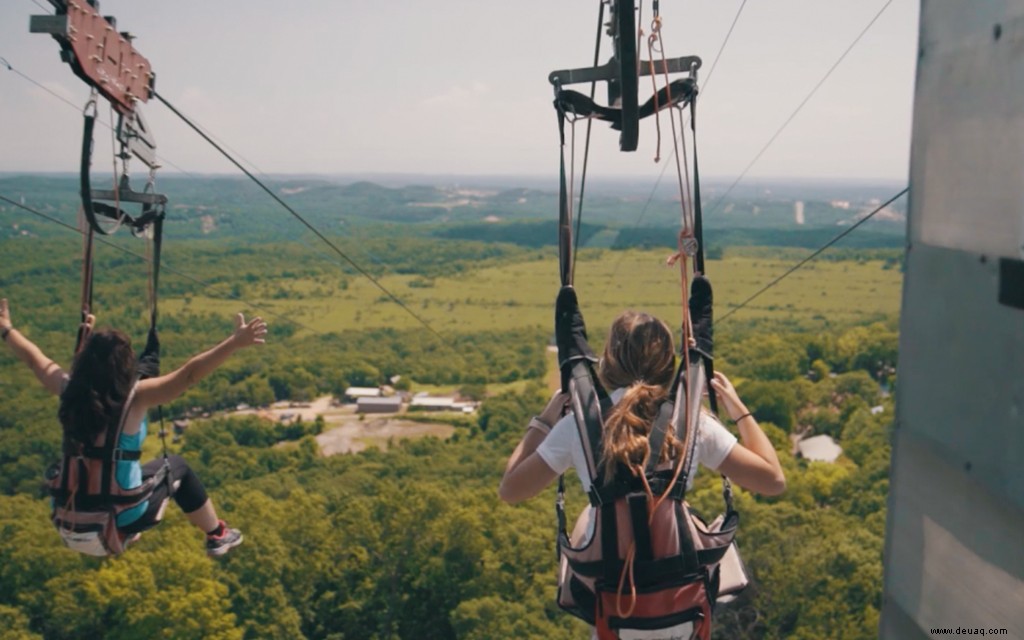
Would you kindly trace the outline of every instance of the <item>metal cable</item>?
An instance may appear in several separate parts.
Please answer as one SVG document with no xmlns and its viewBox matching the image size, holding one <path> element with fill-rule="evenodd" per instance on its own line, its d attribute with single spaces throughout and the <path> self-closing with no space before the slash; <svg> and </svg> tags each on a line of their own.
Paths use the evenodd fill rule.
<svg viewBox="0 0 1024 640">
<path fill-rule="evenodd" d="M 257 311 L 261 311 L 267 315 L 281 319 L 310 332 L 319 335 L 326 335 L 285 315 L 259 308 L 257 305 L 242 297 L 228 293 L 220 296 L 240 302 Z M 73 232 L 84 235 L 84 231 L 74 226 L 11 199 L 0 194 L 0 200 L 62 227 Z M 188 280 L 208 290 L 217 284 L 203 281 L 188 274 L 172 268 L 164 264 L 161 269 Z M 151 258 L 120 246 L 102 237 L 96 237 L 96 241 L 113 248 L 121 252 L 139 259 L 145 262 L 152 262 Z"/>
<path fill-rule="evenodd" d="M 369 280 L 377 288 L 425 328 L 453 350 L 442 335 L 364 268 L 357 263 L 293 208 L 289 205 L 226 151 L 206 134 L 195 124 L 158 93 L 154 92 L 155 97 L 255 183 L 275 201 L 300 222 L 360 274 Z"/>
<path fill-rule="evenodd" d="M 910 187 L 906 187 L 877 208 L 837 235 L 818 249 L 785 272 L 780 276 L 776 278 L 718 319 L 719 323 L 723 321 L 744 307 L 752 301 L 779 283 L 784 279 L 856 229 L 899 198 L 908 193 Z"/>
</svg>

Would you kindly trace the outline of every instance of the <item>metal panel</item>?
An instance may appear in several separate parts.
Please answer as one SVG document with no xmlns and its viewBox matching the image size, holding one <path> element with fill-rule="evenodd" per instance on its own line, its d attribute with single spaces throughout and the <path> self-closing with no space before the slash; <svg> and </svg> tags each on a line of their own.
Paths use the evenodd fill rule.
<svg viewBox="0 0 1024 640">
<path fill-rule="evenodd" d="M 947 466 L 958 471 L 965 470 L 990 491 L 1024 509 L 1024 424 L 1024 311 L 999 304 L 999 263 L 976 255 L 919 244 L 910 249 L 904 291 L 899 370 L 897 382 L 899 429 L 932 442 Z"/>
<path fill-rule="evenodd" d="M 1024 637 L 1024 383 L 1024 309 L 1017 308 L 1012 263 L 1024 255 L 1024 1 L 960 2 L 922 2 L 920 53 L 915 101 L 908 253 L 901 320 L 897 413 L 886 538 L 884 595 L 880 633 L 886 639 L 929 637 L 932 628 L 1006 629 L 1010 637 Z"/>
<path fill-rule="evenodd" d="M 1020 179 L 1024 158 L 1024 65 L 1021 55 L 1024 42 L 1024 10 L 1020 2 L 946 2 L 923 2 L 921 15 L 922 25 L 916 99 L 911 180 L 918 203 L 918 215 L 911 225 L 911 239 L 933 245 L 1007 257 L 1024 257 L 1024 180 Z"/>
</svg>

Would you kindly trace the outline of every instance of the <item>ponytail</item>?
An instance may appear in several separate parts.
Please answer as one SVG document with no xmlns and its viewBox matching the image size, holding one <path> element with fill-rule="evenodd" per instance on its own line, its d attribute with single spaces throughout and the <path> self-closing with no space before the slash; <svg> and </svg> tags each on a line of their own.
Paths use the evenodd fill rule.
<svg viewBox="0 0 1024 640">
<path fill-rule="evenodd" d="M 619 402 L 606 417 L 602 439 L 602 464 L 605 479 L 611 482 L 620 466 L 626 466 L 634 475 L 643 475 L 643 469 L 652 454 L 662 461 L 674 453 L 678 445 L 669 433 L 663 451 L 651 453 L 648 437 L 663 401 L 667 398 L 675 374 L 675 358 L 671 331 L 665 323 L 648 314 L 626 310 L 613 323 L 605 347 L 599 374 L 602 383 L 608 389 L 625 388 L 625 393 Z"/>
<path fill-rule="evenodd" d="M 628 387 L 620 401 L 606 418 L 604 428 L 602 464 L 605 478 L 610 481 L 614 478 L 620 465 L 625 466 L 635 475 L 642 475 L 643 470 L 652 454 L 648 437 L 659 411 L 660 406 L 667 396 L 667 390 L 660 386 L 639 381 Z M 662 452 L 655 452 L 659 459 L 663 457 Z"/>
</svg>

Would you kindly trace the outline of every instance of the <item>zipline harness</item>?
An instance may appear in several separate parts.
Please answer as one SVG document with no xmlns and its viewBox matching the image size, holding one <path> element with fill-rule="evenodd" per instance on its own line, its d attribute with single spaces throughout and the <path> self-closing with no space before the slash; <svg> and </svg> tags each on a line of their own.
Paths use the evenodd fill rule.
<svg viewBox="0 0 1024 640">
<path fill-rule="evenodd" d="M 158 167 L 154 139 L 138 107 L 152 96 L 155 77 L 147 60 L 133 48 L 129 34 L 117 32 L 114 18 L 101 16 L 96 0 L 49 0 L 56 14 L 31 17 L 31 32 L 51 34 L 61 47 L 61 57 L 92 90 L 83 112 L 84 121 L 80 169 L 81 219 L 84 240 L 81 299 L 81 324 L 76 341 L 75 354 L 81 350 L 88 336 L 87 318 L 93 311 L 94 234 L 110 235 L 124 225 L 135 235 L 148 239 L 149 271 L 147 282 L 149 321 L 146 344 L 140 356 L 136 378 L 116 424 L 109 424 L 100 443 L 65 443 L 64 459 L 49 478 L 54 502 L 53 520 L 67 545 L 79 551 L 94 555 L 119 555 L 131 541 L 117 529 L 116 514 L 145 502 L 161 482 L 167 482 L 168 496 L 173 495 L 162 408 L 158 408 L 164 462 L 158 472 L 133 489 L 123 489 L 114 476 L 119 461 L 138 461 L 141 452 L 119 449 L 119 442 L 138 379 L 159 376 L 158 301 L 159 275 L 166 196 L 155 192 L 155 178 Z M 113 186 L 106 191 L 92 187 L 91 170 L 98 95 L 102 95 L 118 115 L 117 126 L 112 128 L 112 147 L 120 145 L 114 154 Z M 133 155 L 149 168 L 148 182 L 142 192 L 131 190 L 128 163 Z M 138 214 L 131 214 L 123 208 L 128 203 L 141 205 Z"/>
<path fill-rule="evenodd" d="M 652 60 L 637 61 L 633 0 L 612 0 L 609 32 L 615 43 L 615 56 L 604 66 L 551 73 L 560 138 L 559 245 L 560 290 L 556 299 L 555 329 L 562 390 L 569 395 L 591 482 L 588 500 L 597 513 L 594 536 L 581 547 L 567 533 L 563 477 L 559 478 L 556 505 L 559 557 L 562 562 L 558 599 L 560 607 L 596 626 L 599 638 L 617 638 L 619 630 L 634 628 L 656 629 L 691 623 L 701 639 L 709 637 L 711 609 L 720 594 L 718 565 L 733 543 L 739 517 L 733 506 L 731 486 L 723 475 L 724 517 L 707 526 L 685 503 L 686 486 L 691 472 L 701 413 L 701 402 L 706 389 L 713 411 L 717 407 L 710 381 L 713 371 L 712 288 L 704 273 L 703 233 L 696 144 L 697 57 L 665 59 L 661 42 L 661 19 L 656 1 L 648 47 Z M 574 268 L 573 215 L 575 174 L 575 123 L 582 119 L 608 121 L 620 134 L 620 149 L 636 150 L 639 120 L 654 114 L 658 120 L 660 157 L 660 111 L 670 110 L 682 212 L 676 253 L 668 263 L 679 263 L 682 288 L 682 358 L 668 400 L 663 403 L 649 435 L 650 457 L 644 473 L 631 478 L 627 470 L 608 483 L 600 470 L 604 416 L 612 409 L 611 397 L 598 380 L 595 369 L 597 358 L 590 347 L 573 280 Z M 610 106 L 599 105 L 581 93 L 561 88 L 567 83 L 608 81 Z M 682 445 L 682 456 L 667 469 L 656 469 L 669 428 Z M 682 109 L 690 106 L 695 175 L 691 194 Z M 637 105 L 638 75 L 651 75 L 654 95 L 643 105 Z M 570 123 L 571 168 L 567 179 L 565 122 Z M 670 81 L 671 73 L 688 73 L 686 78 Z M 657 88 L 659 75 L 665 79 L 662 88 Z M 692 285 L 689 262 L 694 259 Z M 624 554 L 622 540 L 629 540 Z"/>
</svg>

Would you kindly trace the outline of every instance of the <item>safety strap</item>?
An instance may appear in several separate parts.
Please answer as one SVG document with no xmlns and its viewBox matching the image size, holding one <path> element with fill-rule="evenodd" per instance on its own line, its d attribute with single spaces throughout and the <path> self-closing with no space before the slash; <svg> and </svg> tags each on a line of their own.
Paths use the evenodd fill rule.
<svg viewBox="0 0 1024 640">
<path fill-rule="evenodd" d="M 91 167 L 94 129 L 96 118 L 95 113 L 88 113 L 88 106 L 85 114 L 80 169 L 80 194 L 84 213 L 91 229 L 105 236 L 109 233 L 99 222 L 97 214 L 115 221 L 126 221 L 131 222 L 130 216 L 118 207 L 112 207 L 104 203 L 97 203 L 93 201 L 93 197 L 91 181 Z"/>
<path fill-rule="evenodd" d="M 81 311 L 80 323 L 77 335 L 74 353 L 78 354 L 88 336 L 87 319 L 91 312 L 93 301 L 93 256 L 94 236 L 92 226 L 87 224 L 87 228 L 84 232 L 84 242 L 82 272 Z"/>
<path fill-rule="evenodd" d="M 691 117 L 691 130 L 693 138 L 694 158 L 694 231 L 695 238 L 698 244 L 698 248 L 695 263 L 696 270 L 701 274 L 706 273 L 705 268 L 704 242 L 703 237 L 702 210 L 698 158 L 698 147 L 696 135 L 696 112 L 697 94 L 696 90 L 692 90 L 690 103 Z"/>
<path fill-rule="evenodd" d="M 114 478 L 114 466 L 119 456 L 119 440 L 125 426 L 131 405 L 135 397 L 138 383 L 138 379 L 136 379 L 122 407 L 120 416 L 115 431 L 106 430 L 103 444 L 100 448 L 104 453 L 102 471 L 101 495 L 105 498 L 111 498 L 111 489 Z"/>
</svg>

